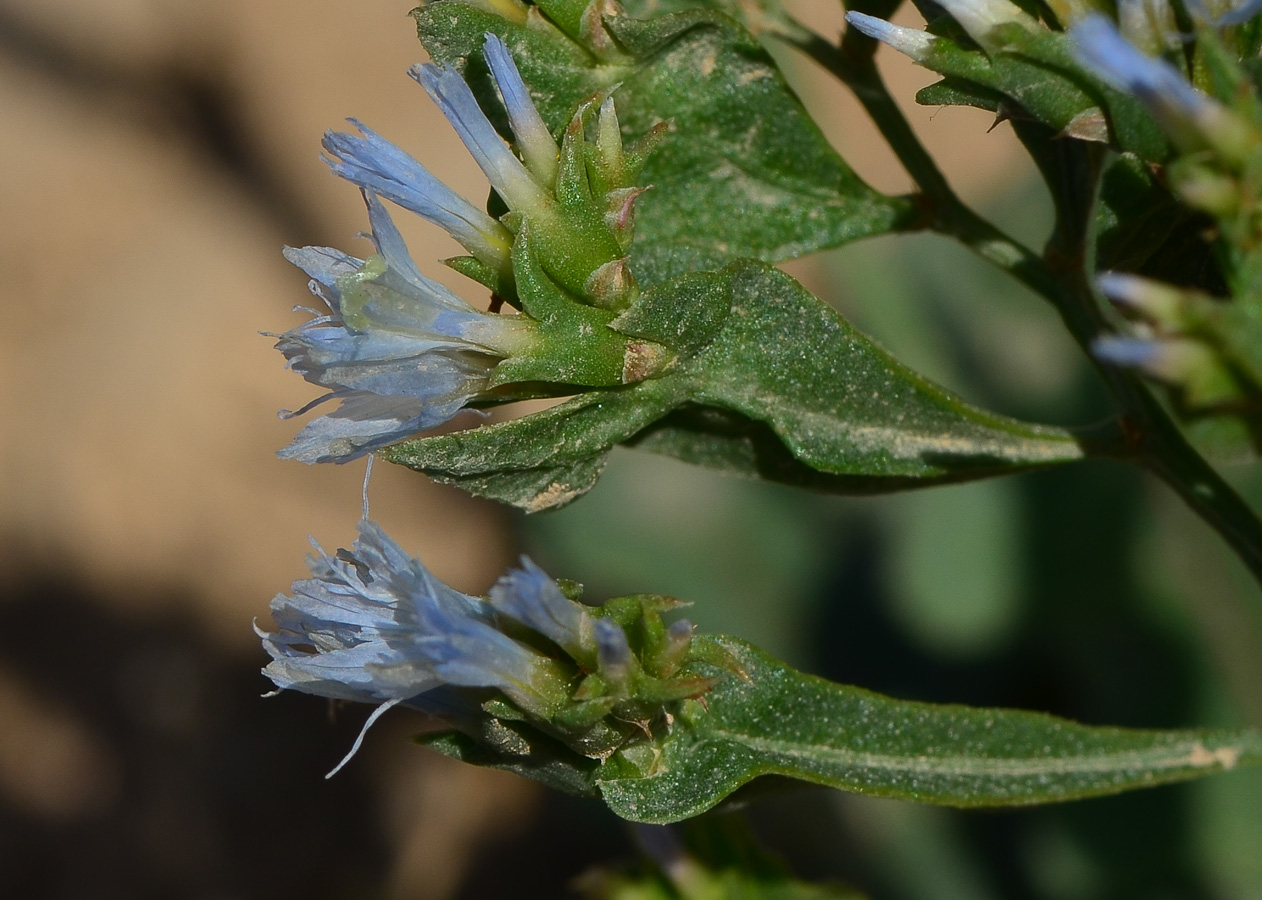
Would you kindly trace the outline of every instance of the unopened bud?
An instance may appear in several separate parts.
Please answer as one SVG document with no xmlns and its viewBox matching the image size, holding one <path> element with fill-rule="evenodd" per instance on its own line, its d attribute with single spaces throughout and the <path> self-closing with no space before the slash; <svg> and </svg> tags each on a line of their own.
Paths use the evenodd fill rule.
<svg viewBox="0 0 1262 900">
<path fill-rule="evenodd" d="M 1221 219 L 1233 217 L 1240 208 L 1241 186 L 1235 178 L 1202 164 L 1198 164 L 1189 158 L 1180 160 L 1169 168 L 1169 179 L 1174 193 L 1188 205 Z"/>
<path fill-rule="evenodd" d="M 625 685 L 632 673 L 632 656 L 626 635 L 622 628 L 611 620 L 602 618 L 595 621 L 594 633 L 596 640 L 599 672 L 610 685 Z"/>
<path fill-rule="evenodd" d="M 848 12 L 845 17 L 847 23 L 865 35 L 888 45 L 917 62 L 923 61 L 929 55 L 934 43 L 938 39 L 924 31 L 896 25 L 882 19 L 859 12 Z"/>
<path fill-rule="evenodd" d="M 636 294 L 636 285 L 625 258 L 612 260 L 599 266 L 591 272 L 583 286 L 583 294 L 592 300 L 595 305 L 607 309 L 624 309 L 632 303 Z"/>
<path fill-rule="evenodd" d="M 1192 408 L 1206 408 L 1235 398 L 1240 392 L 1235 380 L 1211 347 L 1200 341 L 1188 338 L 1151 340 L 1123 337 L 1104 337 L 1093 342 L 1092 353 L 1103 362 L 1137 370 L 1150 377 L 1181 389 L 1184 404 Z"/>
<path fill-rule="evenodd" d="M 1180 289 L 1165 283 L 1126 273 L 1104 272 L 1097 277 L 1096 284 L 1101 293 L 1128 315 L 1147 321 L 1165 332 L 1175 332 L 1183 327 L 1184 294 Z"/>
</svg>

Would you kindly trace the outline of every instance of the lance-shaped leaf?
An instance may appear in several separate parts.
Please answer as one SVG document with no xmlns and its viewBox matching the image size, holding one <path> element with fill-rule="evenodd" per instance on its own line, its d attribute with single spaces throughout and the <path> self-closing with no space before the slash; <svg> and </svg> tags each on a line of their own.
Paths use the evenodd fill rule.
<svg viewBox="0 0 1262 900">
<path fill-rule="evenodd" d="M 897 362 L 786 274 L 767 264 L 744 260 L 717 272 L 688 275 L 644 293 L 639 303 L 609 324 L 624 335 L 671 348 L 679 354 L 662 373 L 633 385 L 587 393 L 543 412 L 468 431 L 409 441 L 384 450 L 382 456 L 479 493 L 535 511 L 571 501 L 593 485 L 609 448 L 628 442 L 693 463 L 835 493 L 872 493 L 979 478 L 1080 459 L 1085 452 L 1078 440 L 1063 429 L 1021 422 L 976 408 Z"/>
<path fill-rule="evenodd" d="M 510 771 L 571 793 L 601 797 L 617 815 L 637 822 L 670 823 L 698 816 L 762 777 L 771 789 L 789 779 L 865 794 L 957 807 L 996 807 L 1070 801 L 1183 781 L 1262 762 L 1262 732 L 1255 730 L 1153 730 L 1090 726 L 1037 712 L 903 701 L 798 672 L 743 641 L 725 636 L 694 637 L 697 652 L 725 660 L 703 702 L 689 699 L 678 705 L 666 734 L 632 743 L 600 762 L 572 753 L 527 726 L 511 722 L 513 740 L 481 742 L 455 733 L 430 734 L 421 740 L 425 745 L 466 762 Z"/>
<path fill-rule="evenodd" d="M 672 393 L 677 383 L 659 379 L 622 388 L 581 395 L 542 412 L 465 431 L 408 441 L 384 449 L 379 455 L 386 459 L 423 472 L 439 482 L 459 486 L 474 494 L 512 504 L 531 512 L 564 505 L 591 489 L 603 468 L 606 454 L 614 445 L 627 440 L 682 401 Z"/>
<path fill-rule="evenodd" d="M 754 262 L 738 262 L 714 277 L 728 277 L 731 310 L 724 329 L 703 352 L 681 363 L 678 377 L 691 383 L 690 398 L 700 404 L 725 408 L 769 425 L 798 460 L 819 471 L 840 475 L 957 480 L 1079 458 L 1084 454 L 1077 441 L 1061 429 L 1027 424 L 975 408 L 904 366 L 847 323 L 839 314 L 777 268 Z"/>
<path fill-rule="evenodd" d="M 689 700 L 669 736 L 653 745 L 643 745 L 613 756 L 595 775 L 602 797 L 618 815 L 637 821 L 668 823 L 699 815 L 759 776 L 783 776 L 861 793 L 964 807 L 1024 805 L 1091 797 L 1194 778 L 1246 764 L 1262 764 L 1262 731 L 1156 731 L 1086 726 L 1039 713 L 901 701 L 794 671 L 748 644 L 729 638 L 712 638 L 739 661 L 748 677 L 727 677 L 706 695 L 707 706 Z"/>
<path fill-rule="evenodd" d="M 517 22 L 460 0 L 436 0 L 415 13 L 421 40 L 435 60 L 460 67 L 475 59 L 485 32 L 494 32 L 506 42 L 545 122 L 556 131 L 567 122 L 577 104 L 596 92 L 613 88 L 623 134 L 630 142 L 659 127 L 666 127 L 639 180 L 653 187 L 638 199 L 631 268 L 642 287 L 684 272 L 716 267 L 741 256 L 777 261 L 889 231 L 910 222 L 915 212 L 907 200 L 887 197 L 867 186 L 827 143 L 758 41 L 732 19 L 712 10 L 697 10 L 640 21 L 625 15 L 605 18 L 606 28 L 619 44 L 619 55 L 599 61 L 552 24 L 532 5 Z M 489 101 L 491 88 L 481 72 L 468 71 L 473 88 Z"/>
</svg>

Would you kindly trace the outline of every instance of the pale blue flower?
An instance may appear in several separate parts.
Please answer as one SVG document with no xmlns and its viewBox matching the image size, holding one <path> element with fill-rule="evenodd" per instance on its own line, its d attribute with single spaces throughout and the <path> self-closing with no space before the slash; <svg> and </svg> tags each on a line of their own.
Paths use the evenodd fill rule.
<svg viewBox="0 0 1262 900">
<path fill-rule="evenodd" d="M 614 622 L 604 617 L 594 621 L 594 636 L 596 641 L 599 670 L 606 678 L 615 683 L 623 682 L 631 673 L 633 658 L 625 631 Z"/>
<path fill-rule="evenodd" d="M 278 630 L 259 633 L 272 661 L 263 671 L 281 689 L 293 689 L 325 697 L 371 703 L 408 702 L 425 709 L 423 695 L 443 685 L 496 688 L 528 708 L 548 703 L 537 686 L 549 678 L 550 659 L 505 635 L 495 625 L 494 612 L 486 601 L 460 593 L 439 581 L 370 520 L 362 520 L 352 549 L 333 556 L 321 551 L 307 560 L 313 578 L 294 582 L 291 595 L 278 594 L 270 606 Z"/>
<path fill-rule="evenodd" d="M 418 271 L 389 215 L 373 193 L 365 192 L 377 255 L 365 263 L 329 248 L 288 249 L 285 256 L 312 276 L 311 291 L 325 301 L 329 311 L 280 336 L 276 345 L 302 377 L 331 391 L 299 412 L 329 400 L 340 400 L 339 408 L 310 422 L 279 455 L 307 462 L 344 462 L 447 421 L 487 388 L 489 376 L 500 360 L 530 343 L 532 325 L 522 317 L 482 313 Z"/>
<path fill-rule="evenodd" d="M 442 583 L 366 517 L 352 548 L 330 555 L 319 548 L 307 561 L 312 577 L 294 582 L 290 594 L 278 594 L 270 604 L 276 631 L 256 630 L 272 660 L 262 671 L 280 690 L 291 689 L 324 697 L 378 705 L 342 765 L 354 754 L 371 724 L 390 707 L 403 704 L 443 718 L 452 728 L 480 731 L 486 688 L 498 692 L 534 722 L 551 723 L 570 702 L 583 665 L 572 657 L 599 658 L 599 669 L 609 683 L 625 685 L 634 663 L 625 631 L 611 620 L 594 616 L 562 594 L 555 582 L 527 558 L 497 583 L 489 600 L 464 594 Z M 564 654 L 549 656 L 542 641 L 527 642 L 522 629 L 560 644 Z"/>
<path fill-rule="evenodd" d="M 497 85 L 526 166 L 545 187 L 552 187 L 558 167 L 559 148 L 537 110 L 521 77 L 511 54 L 503 42 L 497 36 L 487 33 L 483 52 L 488 66 Z"/>
<path fill-rule="evenodd" d="M 1153 110 L 1163 109 L 1190 118 L 1197 116 L 1211 100 L 1191 86 L 1184 75 L 1167 62 L 1144 54 L 1125 39 L 1107 17 L 1097 14 L 1084 18 L 1070 29 L 1073 52 L 1076 58 L 1094 74 L 1120 91 L 1132 94 Z"/>
<path fill-rule="evenodd" d="M 1149 377 L 1176 385 L 1187 384 L 1217 373 L 1221 366 L 1209 346 L 1196 340 L 1180 336 L 1153 338 L 1107 335 L 1097 338 L 1092 344 L 1091 350 L 1096 359 L 1106 364 L 1133 369 Z"/>
<path fill-rule="evenodd" d="M 457 194 L 433 175 L 417 160 L 354 119 L 350 122 L 360 131 L 359 135 L 335 132 L 325 133 L 323 145 L 330 155 L 324 159 L 336 174 L 401 206 L 446 230 L 477 259 L 494 268 L 505 265 L 512 242 L 512 234 L 494 218 Z"/>
<path fill-rule="evenodd" d="M 921 30 L 900 26 L 879 18 L 866 14 L 852 11 L 845 14 L 846 22 L 865 35 L 888 45 L 917 62 L 924 60 L 938 39 Z"/>
<path fill-rule="evenodd" d="M 409 73 L 426 91 L 451 124 L 492 185 L 511 209 L 537 209 L 549 202 L 550 188 L 542 175 L 535 175 L 509 149 L 482 110 L 463 76 L 454 68 L 428 63 L 411 67 Z M 515 66 L 498 66 L 492 72 L 508 106 L 510 125 L 539 117 Z M 486 47 L 496 47 L 507 57 L 507 51 L 498 37 L 486 34 Z"/>
</svg>

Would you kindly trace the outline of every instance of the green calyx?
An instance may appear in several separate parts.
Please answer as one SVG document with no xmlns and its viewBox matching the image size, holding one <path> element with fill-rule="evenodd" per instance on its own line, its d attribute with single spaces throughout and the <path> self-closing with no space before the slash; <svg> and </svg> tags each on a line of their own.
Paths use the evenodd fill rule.
<svg viewBox="0 0 1262 900">
<path fill-rule="evenodd" d="M 683 701 L 699 699 L 717 683 L 716 669 L 737 676 L 745 674 L 732 656 L 711 643 L 693 644 L 691 625 L 682 620 L 667 628 L 660 614 L 683 605 L 672 598 L 647 594 L 613 599 L 600 608 L 584 608 L 583 626 L 575 646 L 559 648 L 566 659 L 554 661 L 556 670 L 567 673 L 561 679 L 549 668 L 547 704 L 523 704 L 516 698 L 495 697 L 481 704 L 482 713 L 499 722 L 519 723 L 556 740 L 584 758 L 604 760 L 616 752 L 670 733 Z M 616 625 L 619 649 L 610 654 L 600 647 L 601 619 Z M 474 739 L 486 741 L 495 731 L 481 723 Z M 487 746 L 499 752 L 507 750 L 503 743 L 492 740 Z M 533 640 L 529 632 L 522 632 L 521 639 Z"/>
<path fill-rule="evenodd" d="M 613 312 L 586 304 L 555 281 L 545 269 L 533 228 L 527 222 L 520 226 L 512 252 L 516 298 L 522 309 L 536 324 L 533 341 L 529 347 L 501 362 L 492 374 L 490 387 L 520 382 L 543 382 L 591 387 L 610 387 L 637 382 L 662 372 L 673 362 L 675 354 L 660 344 L 618 333 L 609 327 L 616 317 Z"/>
<path fill-rule="evenodd" d="M 611 92 L 595 93 L 579 105 L 563 133 L 552 202 L 535 209 L 516 210 L 505 217 L 505 224 L 517 232 L 528 222 L 532 227 L 534 246 L 542 268 L 562 286 L 584 302 L 605 310 L 619 311 L 628 308 L 639 294 L 626 257 L 633 238 L 635 202 L 645 189 L 635 183 L 639 173 L 664 132 L 663 125 L 629 147 L 624 144 Z"/>
</svg>

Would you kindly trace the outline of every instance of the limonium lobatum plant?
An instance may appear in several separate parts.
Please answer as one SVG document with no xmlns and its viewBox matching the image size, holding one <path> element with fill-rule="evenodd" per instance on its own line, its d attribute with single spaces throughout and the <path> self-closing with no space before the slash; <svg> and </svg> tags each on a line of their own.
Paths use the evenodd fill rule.
<svg viewBox="0 0 1262 900">
<path fill-rule="evenodd" d="M 364 193 L 374 251 L 362 260 L 325 247 L 286 251 L 327 308 L 277 340 L 291 367 L 339 405 L 308 424 L 281 454 L 312 463 L 376 456 L 532 513 L 574 501 L 595 484 L 619 444 L 732 474 L 829 494 L 875 494 L 994 477 L 1096 457 L 1144 468 L 1170 485 L 1262 581 L 1262 521 L 1196 446 L 1195 418 L 1213 414 L 1258 433 L 1262 414 L 1262 73 L 1259 4 L 1126 0 L 1109 5 L 1078 1 L 939 0 L 925 29 L 893 25 L 890 3 L 849 10 L 841 39 L 815 34 L 770 0 L 615 4 L 610 0 L 433 0 L 412 13 L 433 61 L 410 72 L 455 128 L 492 188 L 486 207 L 461 197 L 366 124 L 324 138 L 329 167 Z M 437 727 L 417 740 L 438 752 L 601 800 L 619 816 L 642 823 L 680 823 L 737 798 L 752 781 L 770 790 L 792 780 L 910 801 L 968 807 L 1050 803 L 1137 789 L 1262 762 L 1258 728 L 1159 730 L 1084 725 L 1037 712 L 903 701 L 794 670 L 744 639 L 695 631 L 670 597 L 631 594 L 596 606 L 525 559 L 480 597 L 451 590 L 365 517 L 352 548 L 309 558 L 310 575 L 273 600 L 274 627 L 261 631 L 275 687 L 374 706 L 367 723 L 400 704 L 431 714 Z M 863 238 L 928 230 L 956 241 L 1054 308 L 1113 407 L 1105 422 L 1026 423 L 967 402 L 904 364 L 776 264 Z M 925 106 L 971 106 L 991 111 L 1029 154 L 1051 197 L 1049 237 L 1041 250 L 1025 246 L 963 203 L 901 115 L 874 61 L 881 41 L 943 77 L 916 95 Z M 827 142 L 759 38 L 794 44 L 853 90 L 916 187 L 909 196 L 889 196 L 865 183 Z M 468 254 L 448 261 L 487 301 L 469 302 L 419 273 L 388 211 L 393 204 L 447 230 Z M 617 896 L 764 896 L 770 888 L 728 857 L 686 848 L 718 871 L 651 884 L 616 880 Z M 433 432 L 459 414 L 529 397 L 561 401 L 516 418 Z M 890 302 L 878 284 L 847 297 L 858 309 Z M 1111 604 L 1123 546 L 1116 535 L 1109 586 L 1091 601 Z M 1066 590 L 1059 575 L 1028 587 L 1032 597 Z M 1047 554 L 1054 539 L 1033 528 L 1030 553 Z M 839 592 L 837 620 L 864 628 Z M 1235 643 L 1223 657 L 1239 668 L 1247 654 Z M 863 275 L 870 258 L 849 256 L 850 274 Z M 896 672 L 903 647 L 885 648 Z M 1256 620 L 1256 605 L 1230 621 Z M 773 591 L 762 612 L 779 614 Z"/>
<path fill-rule="evenodd" d="M 604 387 L 646 378 L 670 360 L 662 348 L 614 333 L 607 326 L 638 294 L 625 257 L 632 237 L 634 204 L 642 190 L 632 184 L 654 140 L 624 147 L 612 98 L 596 96 L 579 106 L 559 147 L 539 117 L 509 53 L 498 38 L 488 34 L 484 52 L 517 141 L 521 159 L 502 141 L 458 71 L 431 63 L 411 70 L 457 131 L 509 211 L 498 220 L 456 195 L 407 154 L 360 124 L 359 135 L 330 133 L 323 139 L 332 171 L 360 186 L 366 200 L 376 253 L 365 262 L 329 248 L 290 249 L 286 257 L 311 275 L 311 290 L 328 308 L 303 325 L 280 336 L 277 345 L 297 374 L 331 391 L 298 412 L 335 399 L 339 408 L 310 422 L 279 455 L 308 462 L 344 462 L 446 422 L 472 403 L 518 396 L 498 388 L 518 382 Z M 471 254 L 452 262 L 520 311 L 513 314 L 482 313 L 418 270 L 380 198 L 385 198 L 448 230 Z"/>
</svg>

